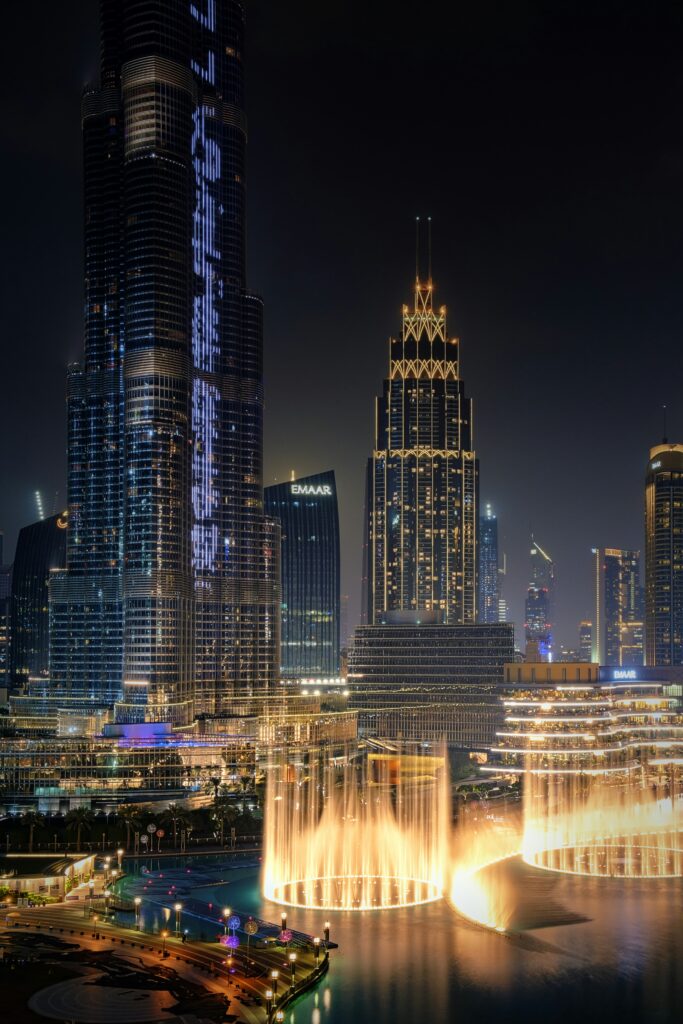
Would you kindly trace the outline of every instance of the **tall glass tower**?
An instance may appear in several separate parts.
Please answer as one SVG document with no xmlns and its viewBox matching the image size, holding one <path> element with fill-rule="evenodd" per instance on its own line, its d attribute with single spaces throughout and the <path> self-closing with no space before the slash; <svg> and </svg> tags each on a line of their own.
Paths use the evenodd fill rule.
<svg viewBox="0 0 683 1024">
<path fill-rule="evenodd" d="M 497 518 L 492 511 L 491 504 L 486 504 L 485 512 L 479 519 L 479 602 L 478 606 L 479 622 L 487 624 L 500 622 L 500 590 L 498 544 L 498 529 Z"/>
<path fill-rule="evenodd" d="M 458 339 L 447 336 L 446 307 L 434 308 L 431 277 L 426 283 L 416 278 L 412 309 L 404 305 L 401 336 L 390 340 L 389 373 L 377 402 L 375 448 L 368 464 L 367 495 L 367 618 L 370 625 L 392 618 L 428 613 L 431 621 L 457 625 L 476 623 L 477 601 L 478 462 L 473 447 L 472 401 L 465 396 L 464 384 L 459 375 Z"/>
<path fill-rule="evenodd" d="M 530 552 L 531 566 L 531 578 L 525 603 L 525 636 L 527 644 L 531 643 L 538 646 L 538 655 L 542 661 L 552 661 L 554 650 L 553 628 L 555 599 L 555 572 L 553 560 L 549 555 L 535 540 L 532 535 Z"/>
<path fill-rule="evenodd" d="M 671 666 L 683 664 L 683 444 L 670 444 L 665 442 L 651 449 L 646 473 L 645 496 L 645 661 L 648 666 Z"/>
<path fill-rule="evenodd" d="M 244 9 L 239 0 L 101 0 L 100 86 L 86 91 L 83 101 L 85 200 L 85 358 L 68 376 L 70 530 L 66 572 L 51 584 L 53 632 L 51 672 L 56 685 L 79 694 L 146 694 L 147 715 L 182 720 L 194 709 L 213 713 L 234 696 L 263 690 L 276 678 L 278 654 L 277 528 L 264 518 L 262 482 L 262 303 L 247 290 L 245 274 L 246 122 L 244 100 Z"/>
<path fill-rule="evenodd" d="M 634 633 L 638 631 L 642 634 L 642 622 L 640 618 L 640 552 L 610 548 L 593 548 L 595 605 L 592 661 L 605 665 L 619 666 L 642 665 L 642 647 L 639 655 L 634 649 Z"/>
<path fill-rule="evenodd" d="M 264 492 L 267 513 L 280 521 L 282 534 L 281 559 L 282 601 L 281 623 L 281 673 L 284 678 L 303 678 L 338 677 L 340 668 L 340 550 L 337 493 L 334 471 L 329 471 L 267 487 Z"/>
</svg>

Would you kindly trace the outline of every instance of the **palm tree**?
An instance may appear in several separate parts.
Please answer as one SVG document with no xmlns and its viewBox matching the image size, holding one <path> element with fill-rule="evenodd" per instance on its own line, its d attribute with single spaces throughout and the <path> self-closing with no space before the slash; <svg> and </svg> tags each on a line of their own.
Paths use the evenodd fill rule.
<svg viewBox="0 0 683 1024">
<path fill-rule="evenodd" d="M 89 831 L 94 821 L 94 814 L 89 809 L 82 807 L 72 809 L 68 812 L 65 819 L 68 831 L 76 831 L 76 843 L 77 851 L 80 852 L 81 848 L 81 834 L 83 829 Z"/>
<path fill-rule="evenodd" d="M 124 805 L 117 811 L 117 817 L 124 822 L 126 829 L 126 848 L 130 848 L 131 842 L 131 831 L 139 828 L 141 824 L 139 808 L 133 805 Z"/>
<path fill-rule="evenodd" d="M 29 827 L 29 837 L 28 852 L 33 853 L 33 847 L 34 829 L 45 824 L 45 818 L 42 813 L 35 811 L 26 811 L 21 817 L 22 823 Z"/>
<path fill-rule="evenodd" d="M 177 803 L 170 803 L 162 815 L 162 822 L 171 822 L 173 827 L 173 842 L 174 848 L 177 848 L 177 829 L 178 823 L 187 823 L 187 816 L 183 808 Z"/>
</svg>

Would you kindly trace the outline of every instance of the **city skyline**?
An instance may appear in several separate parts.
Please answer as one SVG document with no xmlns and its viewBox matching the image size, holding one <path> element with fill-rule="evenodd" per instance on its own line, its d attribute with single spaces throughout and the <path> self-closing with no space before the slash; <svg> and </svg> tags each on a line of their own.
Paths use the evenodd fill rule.
<svg viewBox="0 0 683 1024">
<path fill-rule="evenodd" d="M 340 12 L 307 9 L 311 38 L 303 48 L 279 14 L 256 2 L 250 9 L 251 192 L 260 198 L 249 209 L 252 232 L 250 275 L 266 298 L 266 484 L 332 464 L 339 482 L 344 593 L 349 593 L 349 622 L 359 620 L 364 458 L 372 438 L 370 404 L 383 368 L 388 309 L 399 311 L 409 280 L 414 215 L 433 215 L 435 269 L 462 339 L 463 374 L 477 400 L 477 450 L 482 462 L 481 499 L 495 504 L 508 565 L 506 597 L 520 636 L 527 569 L 526 537 L 531 527 L 552 549 L 561 583 L 557 612 L 558 640 L 574 646 L 578 620 L 591 616 L 591 549 L 596 546 L 643 547 L 642 474 L 649 448 L 662 435 L 660 405 L 669 399 L 669 435 L 675 439 L 682 422 L 671 398 L 681 389 L 681 362 L 674 358 L 682 322 L 674 283 L 681 270 L 675 241 L 681 230 L 673 204 L 678 178 L 666 118 L 673 116 L 669 35 L 677 23 L 673 10 L 655 24 L 621 16 L 593 21 L 588 39 L 583 19 L 568 23 L 562 42 L 543 16 L 527 35 L 502 14 L 500 26 L 485 27 L 481 15 L 458 27 L 464 53 L 481 37 L 480 55 L 457 69 L 457 94 L 441 99 L 431 51 L 440 41 L 418 28 L 412 66 L 423 71 L 434 99 L 422 128 L 435 131 L 452 99 L 459 146 L 450 135 L 447 148 L 465 152 L 454 183 L 436 163 L 416 174 L 417 158 L 411 156 L 391 188 L 382 190 L 384 153 L 398 123 L 408 118 L 417 101 L 389 68 L 403 44 L 392 28 L 371 66 L 361 60 L 350 108 L 367 93 L 379 104 L 386 88 L 398 89 L 394 120 L 363 136 L 365 182 L 379 198 L 371 207 L 353 187 L 339 211 L 314 212 L 336 188 L 335 141 L 323 113 L 323 96 L 338 113 L 342 103 L 333 81 L 350 40 Z M 4 284 L 6 332 L 17 339 L 6 355 L 7 376 L 20 382 L 37 367 L 28 403 L 20 387 L 3 402 L 4 429 L 23 438 L 3 455 L 2 474 L 14 484 L 0 506 L 9 558 L 19 529 L 33 520 L 33 491 L 65 495 L 63 369 L 80 352 L 81 263 L 78 96 L 83 82 L 94 78 L 97 20 L 93 5 L 76 2 L 58 16 L 47 8 L 35 32 L 36 66 L 3 141 L 13 149 L 8 168 L 19 201 L 8 215 L 8 245 L 19 255 Z M 623 160 L 617 143 L 622 120 L 611 127 L 607 114 L 613 87 L 606 82 L 605 61 L 617 79 L 628 61 L 629 81 L 618 118 L 628 118 L 635 152 L 648 130 L 636 114 L 643 96 L 664 93 L 648 159 Z M 493 93 L 512 63 L 512 99 L 529 99 L 534 72 L 548 75 L 548 100 L 534 96 L 521 140 L 514 140 L 488 93 L 476 89 L 480 73 L 493 67 Z M 265 114 L 284 61 L 304 105 L 311 136 L 295 150 L 282 149 L 290 122 L 268 126 Z M 558 492 L 538 500 L 538 467 L 560 457 L 566 477 L 592 498 L 569 514 Z M 49 297 L 46 304 L 31 303 L 21 276 L 22 252 L 34 264 Z M 494 171 L 482 126 L 511 148 L 514 159 Z M 36 150 L 36 117 L 49 150 L 39 190 L 31 162 Z M 299 188 L 291 211 L 280 200 L 307 168 L 314 170 L 311 193 Z M 586 73 L 574 88 L 562 83 L 562 72 L 579 53 Z M 622 397 L 636 379 L 648 397 L 632 414 Z M 359 383 L 350 408 L 344 381 L 345 360 L 352 358 Z M 328 421 L 329 397 L 347 412 L 342 446 L 334 416 Z M 658 362 L 634 360 L 643 336 L 661 354 Z M 9 14 L 17 38 L 26 38 L 28 11 Z M 377 43 L 378 15 L 364 14 L 367 40 Z M 310 363 L 310 349 L 330 330 L 324 358 Z M 578 392 L 587 415 L 566 427 Z M 524 233 L 509 203 L 513 193 L 526 213 Z M 321 77 L 315 97 L 302 87 L 312 71 Z M 534 132 L 541 124 L 547 133 L 540 163 Z M 287 258 L 294 223 L 300 233 L 293 262 Z M 656 366 L 670 356 L 671 371 L 663 385 Z M 593 186 L 580 170 L 590 149 Z M 511 32 L 520 54 L 507 54 L 503 43 Z M 614 485 L 605 486 L 601 468 L 608 459 Z M 620 228 L 624 203 L 629 202 L 629 233 Z M 64 58 L 58 66 L 50 56 L 56 38 Z M 534 394 L 535 405 L 520 410 L 519 396 Z M 49 116 L 35 97 L 50 94 Z M 609 28 L 621 45 L 604 48 Z M 576 180 L 571 199 L 565 192 L 569 174 Z M 604 132 L 615 147 L 595 145 Z M 50 252 L 61 256 L 47 273 Z M 555 121 L 544 118 L 552 99 Z M 306 373 L 304 392 L 294 381 Z M 366 42 L 352 43 L 362 57 Z M 54 312 L 48 328 L 43 307 Z M 578 345 L 579 360 L 565 356 Z M 278 268 L 288 264 L 286 285 Z M 377 85 L 389 69 L 389 85 Z M 518 75 L 523 57 L 530 70 Z"/>
</svg>

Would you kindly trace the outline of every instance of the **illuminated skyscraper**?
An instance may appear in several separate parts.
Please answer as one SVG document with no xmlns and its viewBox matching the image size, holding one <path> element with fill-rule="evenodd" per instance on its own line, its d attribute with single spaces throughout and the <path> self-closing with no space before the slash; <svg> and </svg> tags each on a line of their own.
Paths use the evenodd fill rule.
<svg viewBox="0 0 683 1024">
<path fill-rule="evenodd" d="M 278 529 L 264 518 L 262 482 L 262 302 L 247 290 L 245 275 L 245 194 L 244 9 L 239 0 L 168 1 L 102 0 L 100 86 L 86 91 L 83 101 L 85 204 L 85 359 L 69 373 L 69 535 L 67 571 L 51 583 L 53 638 L 51 670 L 55 684 L 71 693 L 119 696 L 130 686 L 147 692 L 148 716 L 180 720 L 194 709 L 212 712 L 234 696 L 266 688 L 278 675 Z"/>
<path fill-rule="evenodd" d="M 594 585 L 595 603 L 592 660 L 604 665 L 621 666 L 635 666 L 643 664 L 643 652 L 637 638 L 642 636 L 642 621 L 640 617 L 640 552 L 609 548 L 593 548 L 594 564 Z"/>
<path fill-rule="evenodd" d="M 593 623 L 587 620 L 582 620 L 579 624 L 579 647 L 578 654 L 580 662 L 593 662 Z"/>
<path fill-rule="evenodd" d="M 49 517 L 22 528 L 18 538 L 12 575 L 10 669 L 12 684 L 16 687 L 23 686 L 30 677 L 47 677 L 49 669 L 49 582 L 53 573 L 64 568 L 68 533 L 66 514 Z"/>
<path fill-rule="evenodd" d="M 266 512 L 280 523 L 282 536 L 281 551 L 281 673 L 284 678 L 338 677 L 339 673 L 340 633 L 340 560 L 337 494 L 334 471 L 329 471 L 267 487 L 264 491 Z"/>
<path fill-rule="evenodd" d="M 553 661 L 553 631 L 555 588 L 554 562 L 532 536 L 532 544 L 530 552 L 531 564 L 531 578 L 525 604 L 525 632 L 526 642 L 538 645 L 538 655 L 541 661 Z"/>
<path fill-rule="evenodd" d="M 498 530 L 497 519 L 492 511 L 491 504 L 486 504 L 485 512 L 479 519 L 479 593 L 478 618 L 481 623 L 492 624 L 500 621 L 500 573 L 498 559 Z"/>
<path fill-rule="evenodd" d="M 651 449 L 646 474 L 645 497 L 645 658 L 647 666 L 673 666 L 683 664 L 683 444 L 670 444 L 665 442 Z"/>
<path fill-rule="evenodd" d="M 434 310 L 432 278 L 425 283 L 416 278 L 412 309 L 404 306 L 401 337 L 390 340 L 389 373 L 377 402 L 375 448 L 368 464 L 367 497 L 367 619 L 371 626 L 399 613 L 405 617 L 429 611 L 434 620 L 449 624 L 473 624 L 477 617 L 478 462 L 473 448 L 471 400 L 466 397 L 463 382 L 459 375 L 458 339 L 447 336 L 446 307 Z"/>
</svg>

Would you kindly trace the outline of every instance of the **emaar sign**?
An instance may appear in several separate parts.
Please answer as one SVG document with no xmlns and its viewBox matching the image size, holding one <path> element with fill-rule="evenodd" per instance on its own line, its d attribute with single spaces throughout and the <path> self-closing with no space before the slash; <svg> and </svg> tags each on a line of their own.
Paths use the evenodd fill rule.
<svg viewBox="0 0 683 1024">
<path fill-rule="evenodd" d="M 626 670 L 622 669 L 615 669 L 612 673 L 612 680 L 636 680 L 637 676 L 637 673 L 635 669 L 630 669 Z"/>
<path fill-rule="evenodd" d="M 291 487 L 291 494 L 296 495 L 321 496 L 332 496 L 332 489 L 330 485 L 314 485 L 292 484 Z"/>
</svg>

